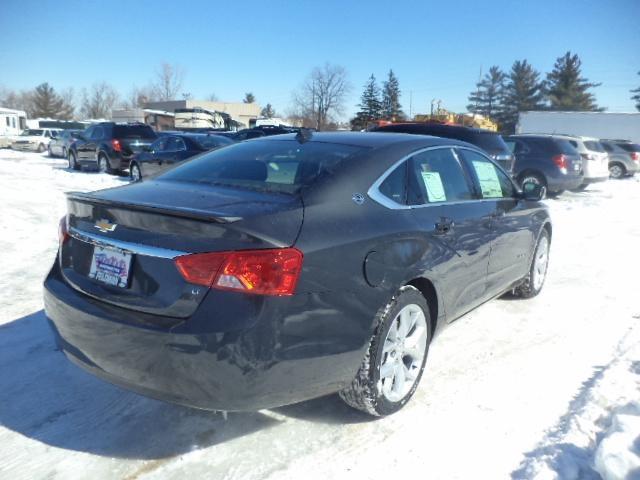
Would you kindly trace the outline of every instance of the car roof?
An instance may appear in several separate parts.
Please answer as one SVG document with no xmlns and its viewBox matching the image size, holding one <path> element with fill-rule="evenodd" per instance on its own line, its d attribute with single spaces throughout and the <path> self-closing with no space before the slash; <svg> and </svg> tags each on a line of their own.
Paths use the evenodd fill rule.
<svg viewBox="0 0 640 480">
<path fill-rule="evenodd" d="M 392 128 L 398 126 L 413 126 L 426 129 L 447 131 L 446 130 L 454 131 L 456 130 L 471 133 L 500 135 L 499 133 L 494 131 L 480 128 L 461 125 L 456 125 L 425 122 L 400 122 L 387 125 L 384 125 L 376 128 L 376 130 L 383 130 L 386 128 Z"/>
<path fill-rule="evenodd" d="M 373 148 L 380 148 L 385 146 L 416 143 L 421 143 L 424 147 L 444 145 L 457 145 L 479 149 L 476 146 L 460 141 L 452 139 L 432 136 L 390 132 L 391 133 L 377 132 L 352 132 L 341 131 L 337 132 L 314 132 L 310 133 L 307 141 L 340 144 Z M 260 137 L 250 141 L 268 141 L 291 140 L 297 139 L 299 134 L 292 133 L 279 135 Z"/>
<path fill-rule="evenodd" d="M 523 137 L 530 136 L 536 136 L 541 137 L 545 136 L 549 137 L 565 139 L 577 139 L 583 141 L 599 141 L 599 139 L 592 137 L 575 135 L 563 134 L 557 133 L 559 134 L 539 133 L 522 133 L 513 136 L 519 136 Z"/>
</svg>

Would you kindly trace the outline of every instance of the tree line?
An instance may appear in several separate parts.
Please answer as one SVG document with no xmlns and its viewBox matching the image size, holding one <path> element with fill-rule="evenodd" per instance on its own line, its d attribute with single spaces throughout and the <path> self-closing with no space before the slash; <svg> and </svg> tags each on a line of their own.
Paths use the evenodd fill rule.
<svg viewBox="0 0 640 480">
<path fill-rule="evenodd" d="M 515 129 L 519 113 L 525 111 L 545 110 L 560 111 L 603 111 L 596 103 L 595 95 L 589 90 L 602 84 L 588 81 L 582 74 L 582 63 L 578 55 L 568 52 L 557 59 L 552 70 L 546 74 L 545 78 L 526 60 L 516 60 L 511 67 L 510 71 L 505 73 L 497 66 L 492 66 L 476 85 L 476 89 L 469 94 L 467 108 L 469 112 L 483 115 L 497 122 L 501 131 L 512 133 Z"/>
</svg>

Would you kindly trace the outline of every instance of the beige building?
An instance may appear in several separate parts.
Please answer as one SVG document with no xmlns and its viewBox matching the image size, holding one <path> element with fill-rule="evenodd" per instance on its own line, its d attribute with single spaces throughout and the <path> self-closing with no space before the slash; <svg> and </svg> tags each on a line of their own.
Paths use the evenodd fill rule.
<svg viewBox="0 0 640 480">
<path fill-rule="evenodd" d="M 155 102 L 146 103 L 145 107 L 151 109 L 168 111 L 173 112 L 177 109 L 192 108 L 200 108 L 208 110 L 221 112 L 229 114 L 233 120 L 240 122 L 247 128 L 251 119 L 257 119 L 262 109 L 258 103 L 226 102 L 195 100 L 189 100 L 179 100 Z"/>
</svg>

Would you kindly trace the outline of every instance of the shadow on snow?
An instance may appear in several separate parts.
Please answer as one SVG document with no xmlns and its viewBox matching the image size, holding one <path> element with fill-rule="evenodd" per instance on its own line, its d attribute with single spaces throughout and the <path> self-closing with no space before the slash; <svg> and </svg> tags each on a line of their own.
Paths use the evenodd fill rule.
<svg viewBox="0 0 640 480">
<path fill-rule="evenodd" d="M 41 310 L 0 327 L 0 425 L 23 435 L 51 446 L 109 457 L 140 459 L 160 459 L 211 446 L 278 425 L 286 420 L 262 412 L 231 413 L 226 421 L 219 414 L 165 403 L 131 393 L 95 378 L 69 362 L 57 348 L 43 311 Z M 353 423 L 367 421 L 368 417 L 350 409 L 336 395 L 272 410 L 283 416 L 327 423 Z"/>
</svg>

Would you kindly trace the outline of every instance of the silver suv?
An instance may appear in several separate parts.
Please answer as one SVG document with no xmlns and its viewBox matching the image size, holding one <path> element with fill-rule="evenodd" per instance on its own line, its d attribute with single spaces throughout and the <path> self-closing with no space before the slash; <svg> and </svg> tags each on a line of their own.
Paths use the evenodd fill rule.
<svg viewBox="0 0 640 480">
<path fill-rule="evenodd" d="M 609 156 L 609 171 L 611 178 L 619 179 L 628 176 L 634 176 L 640 169 L 640 146 L 629 141 L 621 140 L 600 140 L 600 142 Z"/>
<path fill-rule="evenodd" d="M 602 182 L 606 181 L 609 177 L 608 154 L 597 138 L 580 136 L 554 135 L 554 137 L 565 139 L 578 151 L 583 161 L 583 183 L 575 190 L 583 190 L 589 185 L 593 183 Z"/>
</svg>

